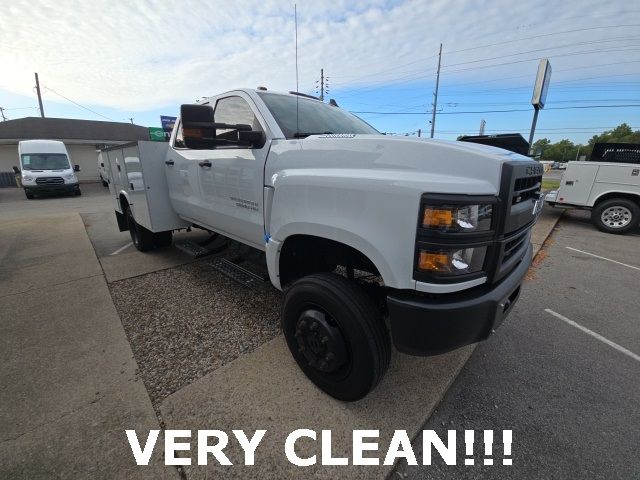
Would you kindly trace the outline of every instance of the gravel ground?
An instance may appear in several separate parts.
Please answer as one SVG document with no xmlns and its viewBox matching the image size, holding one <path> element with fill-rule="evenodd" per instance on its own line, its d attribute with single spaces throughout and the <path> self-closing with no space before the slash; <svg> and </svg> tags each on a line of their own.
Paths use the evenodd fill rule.
<svg viewBox="0 0 640 480">
<path fill-rule="evenodd" d="M 111 294 L 129 339 L 144 382 L 154 406 L 158 405 L 164 398 L 210 372 L 257 348 L 280 334 L 279 313 L 282 295 L 267 282 L 257 290 L 249 290 L 213 269 L 208 263 L 211 259 L 201 261 L 116 282 L 110 284 Z"/>
</svg>

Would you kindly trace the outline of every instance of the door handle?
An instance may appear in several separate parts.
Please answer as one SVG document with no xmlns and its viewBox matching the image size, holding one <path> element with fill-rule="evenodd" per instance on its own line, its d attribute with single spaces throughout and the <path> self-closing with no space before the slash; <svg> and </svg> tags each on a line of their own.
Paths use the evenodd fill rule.
<svg viewBox="0 0 640 480">
<path fill-rule="evenodd" d="M 135 184 L 131 183 L 128 185 L 130 186 L 130 190 L 134 191 L 132 190 L 134 190 L 134 185 Z"/>
<path fill-rule="evenodd" d="M 164 164 L 172 166 L 174 165 L 174 161 L 172 160 L 168 160 L 164 162 L 166 163 Z"/>
<path fill-rule="evenodd" d="M 199 166 L 202 167 L 206 167 L 208 168 L 212 166 L 211 162 L 209 161 L 202 161 L 204 162 L 199 162 Z"/>
</svg>

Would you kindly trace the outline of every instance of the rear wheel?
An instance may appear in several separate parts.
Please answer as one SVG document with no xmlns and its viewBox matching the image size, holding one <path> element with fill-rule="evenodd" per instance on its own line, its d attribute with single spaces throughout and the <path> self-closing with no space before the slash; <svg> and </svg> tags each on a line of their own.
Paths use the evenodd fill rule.
<svg viewBox="0 0 640 480">
<path fill-rule="evenodd" d="M 130 208 L 127 208 L 126 215 L 128 228 L 134 247 L 142 252 L 149 251 L 155 247 L 153 233 L 137 223 L 134 218 Z"/>
<path fill-rule="evenodd" d="M 390 337 L 380 313 L 374 303 L 357 283 L 335 274 L 323 273 L 306 276 L 297 281 L 287 290 L 283 303 L 281 317 L 284 334 L 293 357 L 307 377 L 326 393 L 339 400 L 354 401 L 364 397 L 375 388 L 386 372 L 390 361 Z"/>
<path fill-rule="evenodd" d="M 155 241 L 155 243 L 158 248 L 162 248 L 170 246 L 172 243 L 172 231 L 166 231 L 164 232 L 153 233 Z"/>
<path fill-rule="evenodd" d="M 591 212 L 591 221 L 598 229 L 604 232 L 618 234 L 623 234 L 627 233 L 636 227 L 640 220 L 640 206 L 636 203 L 628 199 L 620 198 L 614 199 L 606 200 L 596 205 Z"/>
</svg>

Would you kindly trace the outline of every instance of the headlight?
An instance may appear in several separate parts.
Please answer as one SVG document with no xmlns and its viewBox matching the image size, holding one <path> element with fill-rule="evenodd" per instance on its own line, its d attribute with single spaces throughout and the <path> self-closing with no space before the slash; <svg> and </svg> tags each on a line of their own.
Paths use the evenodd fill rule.
<svg viewBox="0 0 640 480">
<path fill-rule="evenodd" d="M 75 175 L 73 174 L 67 174 L 69 175 L 65 175 L 65 179 L 69 180 L 73 180 L 75 179 Z"/>
<path fill-rule="evenodd" d="M 441 249 L 443 248 L 436 248 L 432 250 L 420 249 L 418 259 L 418 269 L 425 272 L 440 275 L 463 275 L 482 271 L 487 249 L 486 245 L 481 247 Z"/>
<path fill-rule="evenodd" d="M 29 182 L 33 180 L 33 177 L 29 176 L 24 176 L 23 175 L 22 180 L 25 181 Z"/>
<path fill-rule="evenodd" d="M 482 232 L 489 231 L 491 227 L 493 208 L 491 204 L 477 204 L 473 205 L 440 205 L 436 206 L 428 205 L 424 206 L 422 214 L 422 227 L 424 228 L 446 232 Z"/>
</svg>

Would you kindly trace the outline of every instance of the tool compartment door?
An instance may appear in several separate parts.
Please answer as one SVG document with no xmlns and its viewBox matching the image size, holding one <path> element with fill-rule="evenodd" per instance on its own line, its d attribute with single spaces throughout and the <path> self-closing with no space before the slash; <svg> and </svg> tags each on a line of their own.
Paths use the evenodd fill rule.
<svg viewBox="0 0 640 480">
<path fill-rule="evenodd" d="M 566 170 L 563 175 L 556 202 L 561 203 L 577 205 L 586 205 L 593 187 L 598 170 L 599 165 L 595 164 L 589 164 L 589 162 L 570 162 Z"/>
</svg>

